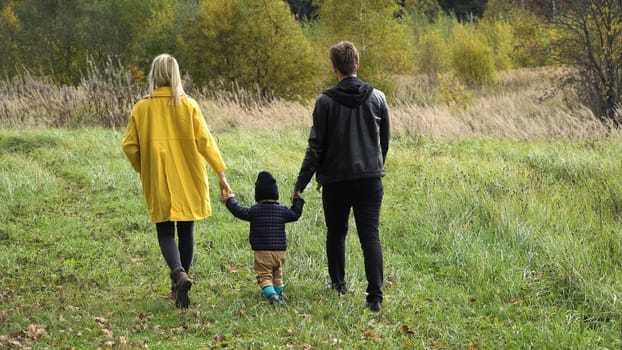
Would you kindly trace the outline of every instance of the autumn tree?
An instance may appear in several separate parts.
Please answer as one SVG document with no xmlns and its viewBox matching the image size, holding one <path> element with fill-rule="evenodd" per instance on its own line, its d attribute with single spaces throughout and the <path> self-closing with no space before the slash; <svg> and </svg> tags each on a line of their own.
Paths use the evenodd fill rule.
<svg viewBox="0 0 622 350">
<path fill-rule="evenodd" d="M 307 21 L 315 19 L 316 15 L 317 7 L 313 4 L 313 0 L 285 0 L 290 5 L 291 11 L 295 16 L 298 21 Z"/>
<path fill-rule="evenodd" d="M 212 0 L 201 4 L 198 16 L 181 38 L 179 44 L 184 67 L 188 70 L 193 80 L 199 84 L 220 84 L 227 89 L 238 89 L 257 90 L 264 97 L 270 98 L 275 96 L 291 99 L 307 97 L 316 93 L 316 63 L 313 59 L 311 46 L 304 36 L 300 25 L 291 13 L 288 4 L 281 0 Z"/>
<path fill-rule="evenodd" d="M 474 18 L 481 18 L 485 11 L 486 10 L 487 0 L 438 0 L 439 4 L 446 12 L 454 14 L 460 21 L 464 21 L 468 22 L 473 21 Z"/>
<path fill-rule="evenodd" d="M 177 38 L 187 27 L 189 23 L 196 15 L 199 3 L 192 1 L 162 0 L 137 1 L 133 0 L 113 0 L 116 4 L 117 14 L 121 19 L 121 23 L 125 26 L 131 37 L 128 41 L 123 42 L 127 48 L 129 56 L 127 62 L 136 65 L 146 73 L 154 57 L 162 53 L 177 54 Z"/>
<path fill-rule="evenodd" d="M 401 7 L 404 14 L 408 15 L 412 15 L 424 17 L 429 20 L 432 21 L 438 17 L 442 9 L 439 5 L 437 0 L 396 0 L 396 3 Z"/>
<path fill-rule="evenodd" d="M 604 121 L 614 123 L 617 127 L 621 121 L 618 111 L 622 89 L 622 0 L 572 0 L 567 2 L 555 19 L 556 24 L 562 36 L 558 43 L 559 52 L 561 61 L 576 67 L 576 75 L 577 89 L 581 102 L 588 106 L 598 118 Z"/>
<path fill-rule="evenodd" d="M 51 1 L 28 0 L 2 0 L 0 4 L 0 36 L 3 46 L 0 50 L 3 58 L 0 62 L 0 68 L 3 73 L 11 75 L 24 68 L 36 73 L 52 76 L 59 83 L 77 83 L 92 64 L 103 66 L 113 59 L 127 63 L 148 59 L 156 51 L 174 48 L 176 34 L 170 30 L 175 29 L 171 24 L 176 19 L 175 10 L 180 6 L 176 0 L 146 0 L 142 1 L 124 0 L 97 1 L 75 0 Z M 157 42 L 159 50 L 146 51 L 147 44 Z"/>
<path fill-rule="evenodd" d="M 505 27 L 510 30 L 513 40 L 505 42 L 508 55 L 515 67 L 531 67 L 548 65 L 552 63 L 551 59 L 552 41 L 554 32 L 547 17 L 547 13 L 535 7 L 534 1 L 520 0 L 488 0 L 486 11 L 481 22 L 484 27 L 488 27 L 488 36 L 492 35 L 497 37 L 504 32 L 500 29 Z"/>
<path fill-rule="evenodd" d="M 19 59 L 17 52 L 19 46 L 19 42 L 16 35 L 22 31 L 22 24 L 15 13 L 11 2 L 6 2 L 0 8 L 0 42 L 3 42 L 0 46 L 0 57 L 2 57 L 2 73 L 7 74 L 13 73 L 16 63 Z"/>
<path fill-rule="evenodd" d="M 76 29 L 81 27 L 82 9 L 77 0 L 68 0 L 63 2 L 49 1 L 5 1 L 2 10 L 2 29 L 0 33 L 3 44 L 8 42 L 12 50 L 8 56 L 3 56 L 2 67 L 5 72 L 13 73 L 22 66 L 39 73 L 49 74 L 62 81 L 68 81 L 75 76 L 77 68 L 72 57 L 83 52 L 79 42 L 81 31 Z"/>
</svg>

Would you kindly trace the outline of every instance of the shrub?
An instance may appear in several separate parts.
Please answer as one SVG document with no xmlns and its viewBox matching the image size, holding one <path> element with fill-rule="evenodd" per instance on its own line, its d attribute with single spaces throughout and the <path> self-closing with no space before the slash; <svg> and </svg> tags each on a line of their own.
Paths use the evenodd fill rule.
<svg viewBox="0 0 622 350">
<path fill-rule="evenodd" d="M 534 67 L 543 66 L 551 64 L 552 41 L 554 36 L 551 29 L 546 25 L 545 21 L 534 14 L 527 11 L 516 11 L 511 21 L 514 36 L 513 59 L 515 66 L 524 67 Z"/>
<path fill-rule="evenodd" d="M 486 39 L 492 49 L 494 58 L 495 68 L 498 70 L 504 70 L 511 69 L 513 65 L 512 58 L 512 54 L 514 42 L 515 43 L 512 25 L 506 22 L 500 21 L 494 21 L 494 22 L 483 20 L 485 21 L 480 22 L 478 29 Z"/>
<path fill-rule="evenodd" d="M 200 4 L 198 17 L 180 37 L 179 46 L 182 59 L 186 62 L 185 68 L 200 87 L 221 83 L 225 86 L 241 87 L 246 90 L 257 90 L 265 99 L 280 98 L 299 100 L 315 95 L 312 88 L 317 77 L 317 63 L 313 59 L 312 47 L 304 36 L 301 26 L 297 23 L 284 2 L 275 0 L 247 1 L 214 0 Z"/>
<path fill-rule="evenodd" d="M 427 75 L 428 77 L 435 78 L 442 72 L 446 70 L 448 65 L 447 54 L 447 48 L 445 44 L 445 39 L 440 31 L 435 27 L 430 27 L 419 36 L 416 50 L 417 68 L 418 72 Z"/>
<path fill-rule="evenodd" d="M 495 70 L 494 55 L 491 47 L 487 45 L 486 41 L 477 34 L 473 27 L 459 26 L 455 26 L 453 32 L 452 43 L 450 48 L 451 54 L 451 64 L 456 76 L 469 86 L 473 87 L 495 82 Z"/>
</svg>

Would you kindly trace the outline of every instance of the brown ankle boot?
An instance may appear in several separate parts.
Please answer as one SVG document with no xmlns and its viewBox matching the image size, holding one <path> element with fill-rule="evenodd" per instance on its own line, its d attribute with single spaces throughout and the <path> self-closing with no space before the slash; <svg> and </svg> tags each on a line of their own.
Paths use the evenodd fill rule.
<svg viewBox="0 0 622 350">
<path fill-rule="evenodd" d="M 191 289 L 192 283 L 184 269 L 181 267 L 177 267 L 171 271 L 171 279 L 175 284 L 175 290 L 176 306 L 179 308 L 188 308 L 190 301 L 188 295 L 188 291 Z"/>
<path fill-rule="evenodd" d="M 176 299 L 176 286 L 175 279 L 174 281 L 172 274 L 171 276 L 171 295 L 173 299 Z"/>
</svg>

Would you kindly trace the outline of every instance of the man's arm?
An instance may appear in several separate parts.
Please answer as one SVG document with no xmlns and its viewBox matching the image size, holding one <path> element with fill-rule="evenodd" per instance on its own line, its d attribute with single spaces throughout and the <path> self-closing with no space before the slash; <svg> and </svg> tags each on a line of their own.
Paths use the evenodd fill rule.
<svg viewBox="0 0 622 350">
<path fill-rule="evenodd" d="M 382 149 L 383 165 L 386 161 L 386 157 L 389 149 L 390 135 L 390 121 L 388 105 L 385 97 L 383 93 L 382 98 L 382 111 L 381 109 L 382 114 L 380 124 L 380 144 Z"/>
<path fill-rule="evenodd" d="M 303 192 L 307 185 L 310 181 L 314 174 L 320 166 L 324 151 L 327 116 L 327 109 L 322 107 L 321 102 L 322 94 L 316 101 L 313 113 L 313 125 L 309 134 L 308 143 L 305 154 L 294 188 L 294 192 L 297 193 Z"/>
</svg>

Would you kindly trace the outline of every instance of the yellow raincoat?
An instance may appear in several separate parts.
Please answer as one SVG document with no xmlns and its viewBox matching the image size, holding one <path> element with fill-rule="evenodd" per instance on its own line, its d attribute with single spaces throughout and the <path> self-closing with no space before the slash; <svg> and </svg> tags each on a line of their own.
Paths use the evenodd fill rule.
<svg viewBox="0 0 622 350">
<path fill-rule="evenodd" d="M 140 175 L 145 200 L 152 222 L 177 221 L 192 221 L 212 216 L 208 188 L 208 176 L 206 166 L 206 160 L 214 172 L 219 173 L 226 168 L 219 150 L 208 128 L 198 105 L 194 99 L 183 95 L 179 106 L 170 105 L 172 91 L 170 87 L 159 87 L 149 96 L 137 102 L 132 111 L 122 145 L 124 151 L 132 166 Z"/>
</svg>

